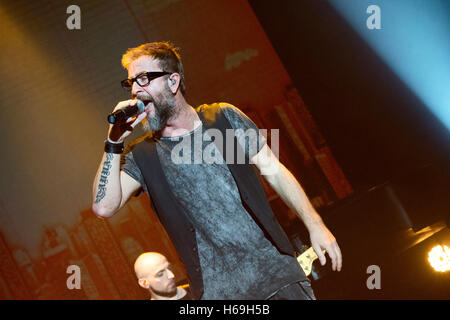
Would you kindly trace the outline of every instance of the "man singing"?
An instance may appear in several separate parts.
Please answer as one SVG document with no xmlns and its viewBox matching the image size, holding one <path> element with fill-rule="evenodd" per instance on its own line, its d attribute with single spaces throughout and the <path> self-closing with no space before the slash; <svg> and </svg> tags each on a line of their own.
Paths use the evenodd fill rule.
<svg viewBox="0 0 450 320">
<path fill-rule="evenodd" d="M 243 134 L 243 132 L 258 132 L 258 128 L 241 110 L 227 103 L 204 104 L 195 108 L 186 101 L 183 66 L 177 49 L 167 42 L 152 42 L 130 49 L 123 55 L 122 64 L 128 71 L 128 78 L 122 81 L 122 86 L 130 90 L 132 99 L 118 103 L 113 111 L 135 105 L 139 99 L 145 104 L 145 111 L 128 119 L 126 123 L 110 125 L 103 155 L 93 185 L 93 211 L 100 217 L 110 217 L 122 207 L 130 197 L 143 190 L 149 195 L 152 206 L 176 248 L 188 274 L 191 292 L 195 299 L 315 299 L 310 283 L 296 260 L 293 248 L 270 208 L 257 174 L 261 173 L 286 204 L 293 208 L 308 229 L 312 246 L 324 266 L 326 260 L 323 250 L 330 256 L 333 270 L 341 270 L 342 256 L 336 240 L 313 207 L 296 179 L 271 151 L 262 134 Z M 124 153 L 124 140 L 140 121 L 147 133 L 129 145 Z M 239 161 L 239 155 L 243 155 L 244 161 Z M 232 136 L 226 133 L 231 131 L 236 133 Z"/>
</svg>

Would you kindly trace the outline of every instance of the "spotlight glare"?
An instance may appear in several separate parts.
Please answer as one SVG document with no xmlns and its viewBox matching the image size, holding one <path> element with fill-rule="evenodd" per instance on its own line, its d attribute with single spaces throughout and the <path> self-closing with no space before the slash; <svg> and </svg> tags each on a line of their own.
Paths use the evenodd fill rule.
<svg viewBox="0 0 450 320">
<path fill-rule="evenodd" d="M 441 272 L 445 272 L 450 270 L 450 250 L 447 246 L 443 246 L 439 245 L 434 247 L 429 251 L 428 256 L 428 260 L 431 265 L 436 271 Z"/>
</svg>

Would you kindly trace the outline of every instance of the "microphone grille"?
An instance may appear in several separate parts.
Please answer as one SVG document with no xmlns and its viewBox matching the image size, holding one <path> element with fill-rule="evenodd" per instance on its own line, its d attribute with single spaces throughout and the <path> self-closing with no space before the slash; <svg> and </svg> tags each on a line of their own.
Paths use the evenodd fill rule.
<svg viewBox="0 0 450 320">
<path fill-rule="evenodd" d="M 144 112 L 145 108 L 145 107 L 144 103 L 140 100 L 137 101 L 137 106 L 138 108 L 140 113 Z"/>
</svg>

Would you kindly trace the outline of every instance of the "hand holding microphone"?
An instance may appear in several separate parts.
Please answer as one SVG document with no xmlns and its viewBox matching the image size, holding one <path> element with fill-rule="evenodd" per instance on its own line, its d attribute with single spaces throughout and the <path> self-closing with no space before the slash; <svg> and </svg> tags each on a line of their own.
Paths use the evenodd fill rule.
<svg viewBox="0 0 450 320">
<path fill-rule="evenodd" d="M 143 102 L 139 100 L 134 99 L 123 101 L 118 103 L 113 112 L 108 115 L 107 119 L 110 125 L 108 136 L 108 140 L 115 143 L 122 143 L 127 136 L 130 135 L 135 126 L 143 120 L 147 115 L 145 111 L 145 106 Z"/>
<path fill-rule="evenodd" d="M 128 118 L 135 116 L 135 115 L 143 113 L 145 109 L 145 106 L 143 102 L 139 100 L 135 100 L 138 102 L 136 104 L 125 107 L 117 110 L 109 114 L 107 119 L 109 123 L 113 124 L 126 122 Z"/>
</svg>

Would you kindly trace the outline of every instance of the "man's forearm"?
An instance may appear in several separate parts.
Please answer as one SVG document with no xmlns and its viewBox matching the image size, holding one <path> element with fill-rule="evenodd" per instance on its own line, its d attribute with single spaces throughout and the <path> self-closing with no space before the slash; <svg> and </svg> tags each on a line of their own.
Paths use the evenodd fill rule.
<svg viewBox="0 0 450 320">
<path fill-rule="evenodd" d="M 278 193 L 285 203 L 295 211 L 304 223 L 309 231 L 315 226 L 319 225 L 323 225 L 323 221 L 312 205 L 300 184 L 288 169 L 283 164 L 279 163 L 279 169 L 277 173 L 272 175 L 266 175 L 264 176 L 274 190 Z"/>
<path fill-rule="evenodd" d="M 92 209 L 97 215 L 104 216 L 110 216 L 120 207 L 121 199 L 120 168 L 120 154 L 104 153 L 103 157 L 94 180 L 93 187 L 93 200 Z"/>
<path fill-rule="evenodd" d="M 333 270 L 341 271 L 342 263 L 342 254 L 335 238 L 325 225 L 307 197 L 303 189 L 297 180 L 284 165 L 279 162 L 277 158 L 266 145 L 261 151 L 251 158 L 252 163 L 256 165 L 262 174 L 287 205 L 294 209 L 304 223 L 308 230 L 310 235 L 311 245 L 318 256 L 323 266 L 327 262 L 323 250 L 327 252 L 332 261 L 332 266 Z"/>
</svg>

